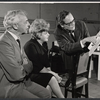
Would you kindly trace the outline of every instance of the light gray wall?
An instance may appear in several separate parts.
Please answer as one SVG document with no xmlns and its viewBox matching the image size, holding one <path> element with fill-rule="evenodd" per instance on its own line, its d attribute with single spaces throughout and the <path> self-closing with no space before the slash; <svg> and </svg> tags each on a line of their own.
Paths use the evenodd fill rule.
<svg viewBox="0 0 100 100">
<path fill-rule="evenodd" d="M 40 17 L 39 16 L 39 4 L 27 3 L 0 3 L 0 17 L 3 17 L 6 13 L 8 10 L 12 10 L 19 9 L 26 11 L 28 14 L 28 18 L 32 19 Z"/>
</svg>

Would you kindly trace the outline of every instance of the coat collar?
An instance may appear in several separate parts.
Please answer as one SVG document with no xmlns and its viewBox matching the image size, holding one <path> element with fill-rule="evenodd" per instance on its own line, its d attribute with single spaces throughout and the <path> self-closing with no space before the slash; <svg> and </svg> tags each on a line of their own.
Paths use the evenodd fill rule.
<svg viewBox="0 0 100 100">
<path fill-rule="evenodd" d="M 5 34 L 11 41 L 13 44 L 13 46 L 14 44 L 20 53 L 21 51 L 20 49 L 19 46 L 14 38 L 10 33 L 6 31 Z"/>
<path fill-rule="evenodd" d="M 76 32 L 77 31 L 77 27 L 75 28 L 74 35 L 75 36 L 75 40 L 72 39 L 69 34 L 71 32 L 68 30 L 63 29 L 60 25 L 57 26 L 59 32 L 57 32 L 57 34 L 60 33 L 60 35 L 62 35 L 65 38 L 66 37 L 67 40 L 69 40 L 70 42 L 72 42 L 72 43 L 75 42 L 77 33 Z M 75 23 L 76 24 L 76 23 Z M 76 25 L 75 26 L 76 26 Z"/>
</svg>

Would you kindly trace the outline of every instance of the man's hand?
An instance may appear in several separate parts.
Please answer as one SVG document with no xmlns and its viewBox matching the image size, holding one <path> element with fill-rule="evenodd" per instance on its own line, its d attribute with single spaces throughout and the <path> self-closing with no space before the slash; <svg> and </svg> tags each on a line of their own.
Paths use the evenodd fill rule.
<svg viewBox="0 0 100 100">
<path fill-rule="evenodd" d="M 57 41 L 54 41 L 54 46 L 60 47 L 59 46 L 59 45 Z"/>
<path fill-rule="evenodd" d="M 90 36 L 92 37 L 83 38 L 85 39 L 81 40 L 83 45 L 85 45 L 86 42 L 94 43 L 92 44 L 95 45 L 97 41 L 97 36 Z"/>
<path fill-rule="evenodd" d="M 28 74 L 32 72 L 33 68 L 32 62 L 26 58 L 24 58 L 23 61 L 23 66 L 25 70 L 27 73 Z"/>
</svg>

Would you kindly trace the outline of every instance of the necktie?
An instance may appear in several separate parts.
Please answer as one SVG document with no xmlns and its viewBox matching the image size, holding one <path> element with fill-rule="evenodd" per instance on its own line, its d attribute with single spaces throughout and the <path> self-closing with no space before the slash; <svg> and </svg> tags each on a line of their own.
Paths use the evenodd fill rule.
<svg viewBox="0 0 100 100">
<path fill-rule="evenodd" d="M 75 38 L 72 33 L 70 33 L 70 37 L 75 41 Z"/>
<path fill-rule="evenodd" d="M 19 39 L 16 40 L 18 43 L 21 50 L 21 44 Z"/>
</svg>

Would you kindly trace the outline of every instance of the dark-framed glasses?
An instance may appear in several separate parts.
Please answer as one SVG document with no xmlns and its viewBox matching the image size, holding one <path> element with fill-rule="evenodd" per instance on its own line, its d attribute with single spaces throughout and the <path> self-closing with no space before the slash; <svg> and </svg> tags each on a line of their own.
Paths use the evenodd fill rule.
<svg viewBox="0 0 100 100">
<path fill-rule="evenodd" d="M 72 21 L 68 23 L 64 23 L 64 25 L 68 25 L 69 26 L 73 24 L 74 21 L 75 23 L 75 19 L 72 20 Z"/>
<path fill-rule="evenodd" d="M 40 33 L 45 32 L 49 32 L 47 30 L 43 29 L 37 32 L 42 32 Z"/>
<path fill-rule="evenodd" d="M 43 29 L 37 32 L 41 32 L 39 33 L 45 32 L 51 34 L 47 31 L 49 30 Z"/>
</svg>

